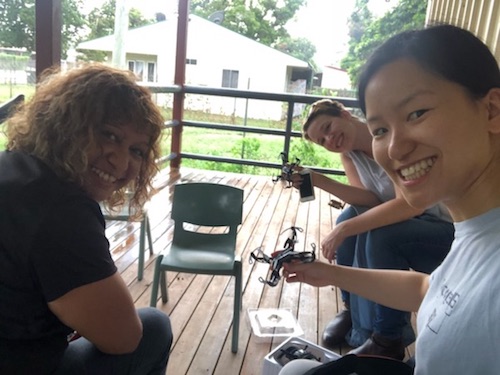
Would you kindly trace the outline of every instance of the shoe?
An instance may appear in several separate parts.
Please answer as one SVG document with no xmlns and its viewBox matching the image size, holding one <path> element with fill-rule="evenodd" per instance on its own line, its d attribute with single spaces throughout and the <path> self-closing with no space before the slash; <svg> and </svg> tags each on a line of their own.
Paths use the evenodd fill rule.
<svg viewBox="0 0 500 375">
<path fill-rule="evenodd" d="M 323 332 L 322 339 L 322 346 L 331 349 L 338 349 L 337 346 L 341 344 L 345 341 L 345 337 L 352 327 L 352 323 L 351 314 L 349 309 L 345 309 L 338 313 L 334 319 L 329 322 Z"/>
<path fill-rule="evenodd" d="M 377 334 L 373 334 L 370 338 L 366 340 L 364 344 L 355 349 L 351 350 L 348 354 L 363 355 L 369 355 L 386 357 L 398 360 L 403 360 L 405 355 L 405 348 L 402 342 L 402 338 L 396 339 L 389 339 L 383 336 Z"/>
</svg>

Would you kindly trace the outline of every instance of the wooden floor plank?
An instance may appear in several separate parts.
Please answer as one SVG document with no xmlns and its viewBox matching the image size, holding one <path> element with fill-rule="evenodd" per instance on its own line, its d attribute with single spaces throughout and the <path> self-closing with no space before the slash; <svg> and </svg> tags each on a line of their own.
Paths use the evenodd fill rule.
<svg viewBox="0 0 500 375">
<path fill-rule="evenodd" d="M 238 354 L 231 353 L 232 326 L 234 291 L 234 279 L 227 276 L 198 275 L 173 272 L 167 272 L 169 301 L 163 305 L 159 295 L 156 306 L 170 316 L 174 333 L 174 340 L 167 373 L 176 375 L 189 374 L 228 374 L 261 375 L 263 358 L 282 341 L 258 338 L 252 332 L 248 316 L 248 309 L 263 308 L 286 308 L 292 310 L 304 332 L 303 338 L 315 343 L 319 342 L 323 328 L 342 307 L 338 288 L 333 287 L 317 288 L 306 285 L 285 283 L 281 280 L 275 288 L 265 285 L 258 279 L 267 277 L 268 265 L 263 263 L 249 263 L 250 253 L 260 247 L 267 254 L 282 249 L 287 236 L 283 231 L 291 226 L 298 226 L 305 230 L 298 234 L 297 250 L 311 250 L 311 242 L 317 245 L 316 255 L 321 259 L 320 240 L 330 232 L 340 211 L 329 206 L 330 195 L 317 189 L 315 201 L 301 203 L 296 189 L 287 189 L 282 182 L 273 183 L 271 177 L 236 174 L 183 168 L 179 171 L 163 172 L 155 181 L 158 191 L 149 203 L 149 209 L 154 255 L 150 257 L 146 250 L 144 275 L 142 281 L 137 281 L 137 268 L 139 224 L 108 221 L 106 233 L 110 241 L 112 256 L 138 307 L 149 306 L 155 258 L 159 253 L 168 249 L 172 240 L 173 222 L 170 217 L 173 190 L 178 183 L 203 181 L 227 184 L 244 189 L 243 222 L 238 231 L 237 250 L 243 265 L 243 296 L 239 337 Z M 351 349 L 345 345 L 337 351 L 344 353 Z M 408 349 L 408 355 L 413 354 L 413 346 Z"/>
</svg>

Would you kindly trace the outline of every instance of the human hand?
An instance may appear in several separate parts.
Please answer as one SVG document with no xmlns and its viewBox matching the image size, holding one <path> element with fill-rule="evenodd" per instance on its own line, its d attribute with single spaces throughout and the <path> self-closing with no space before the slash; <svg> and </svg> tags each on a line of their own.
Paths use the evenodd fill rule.
<svg viewBox="0 0 500 375">
<path fill-rule="evenodd" d="M 333 259 L 335 259 L 337 250 L 338 248 L 345 239 L 347 237 L 345 233 L 343 223 L 338 223 L 334 228 L 321 242 L 321 248 L 323 256 L 327 259 L 329 263 L 332 263 Z"/>
<path fill-rule="evenodd" d="M 286 282 L 292 283 L 297 282 L 303 282 L 313 286 L 320 287 L 330 285 L 329 276 L 331 276 L 333 266 L 320 261 L 315 261 L 310 263 L 295 262 L 285 263 L 283 266 L 283 275 L 285 278 Z"/>
</svg>

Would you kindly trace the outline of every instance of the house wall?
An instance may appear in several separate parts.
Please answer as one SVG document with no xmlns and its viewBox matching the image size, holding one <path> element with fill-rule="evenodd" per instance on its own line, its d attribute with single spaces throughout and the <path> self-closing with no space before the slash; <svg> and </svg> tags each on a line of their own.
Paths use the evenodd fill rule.
<svg viewBox="0 0 500 375">
<path fill-rule="evenodd" d="M 284 54 L 203 19 L 191 16 L 189 24 L 186 59 L 192 63 L 187 63 L 185 80 L 186 84 L 214 87 L 222 87 L 223 70 L 238 71 L 238 84 L 237 89 L 268 92 L 286 92 L 289 83 L 290 69 L 291 64 L 304 67 L 307 63 Z M 186 95 L 185 104 L 187 108 L 221 113 L 234 116 L 278 120 L 283 118 L 283 106 L 281 102 L 264 101 L 194 95 Z M 160 82 L 173 83 L 175 46 L 167 43 L 162 47 L 162 52 L 158 56 L 158 77 Z"/>
<path fill-rule="evenodd" d="M 486 43 L 499 62 L 500 62 L 500 0 L 428 0 L 427 18 L 426 23 L 430 24 L 438 22 L 452 24 L 461 27 L 470 31 Z"/>
<path fill-rule="evenodd" d="M 352 87 L 348 73 L 344 70 L 334 67 L 326 66 L 323 68 L 323 72 L 321 83 L 321 88 L 338 89 L 351 89 Z"/>
<path fill-rule="evenodd" d="M 206 86 L 218 88 L 223 86 L 223 70 L 237 72 L 238 77 L 236 89 L 269 92 L 286 92 L 293 68 L 308 69 L 308 63 L 254 41 L 214 23 L 191 14 L 188 26 L 185 80 L 186 84 Z M 177 23 L 176 15 L 171 19 L 127 31 L 125 38 L 125 49 L 127 53 L 127 60 L 146 61 L 157 61 L 157 82 L 161 85 L 173 85 L 176 59 Z M 198 94 L 185 97 L 185 107 L 195 109 L 244 117 L 278 120 L 283 118 L 283 103 L 275 102 L 217 97 L 202 97 Z M 109 52 L 115 42 L 112 35 L 81 43 L 78 48 L 105 51 Z M 171 105 L 172 95 L 163 95 L 158 104 Z"/>
</svg>

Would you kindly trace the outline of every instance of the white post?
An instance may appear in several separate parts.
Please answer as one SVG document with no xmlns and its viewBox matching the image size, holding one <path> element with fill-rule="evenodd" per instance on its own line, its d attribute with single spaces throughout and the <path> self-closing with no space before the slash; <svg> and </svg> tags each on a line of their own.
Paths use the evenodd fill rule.
<svg viewBox="0 0 500 375">
<path fill-rule="evenodd" d="M 125 38 L 128 29 L 129 23 L 129 0 L 116 0 L 115 18 L 114 29 L 114 36 L 115 42 L 113 47 L 112 58 L 112 64 L 117 67 L 122 68 L 127 68 L 126 63 Z"/>
</svg>

